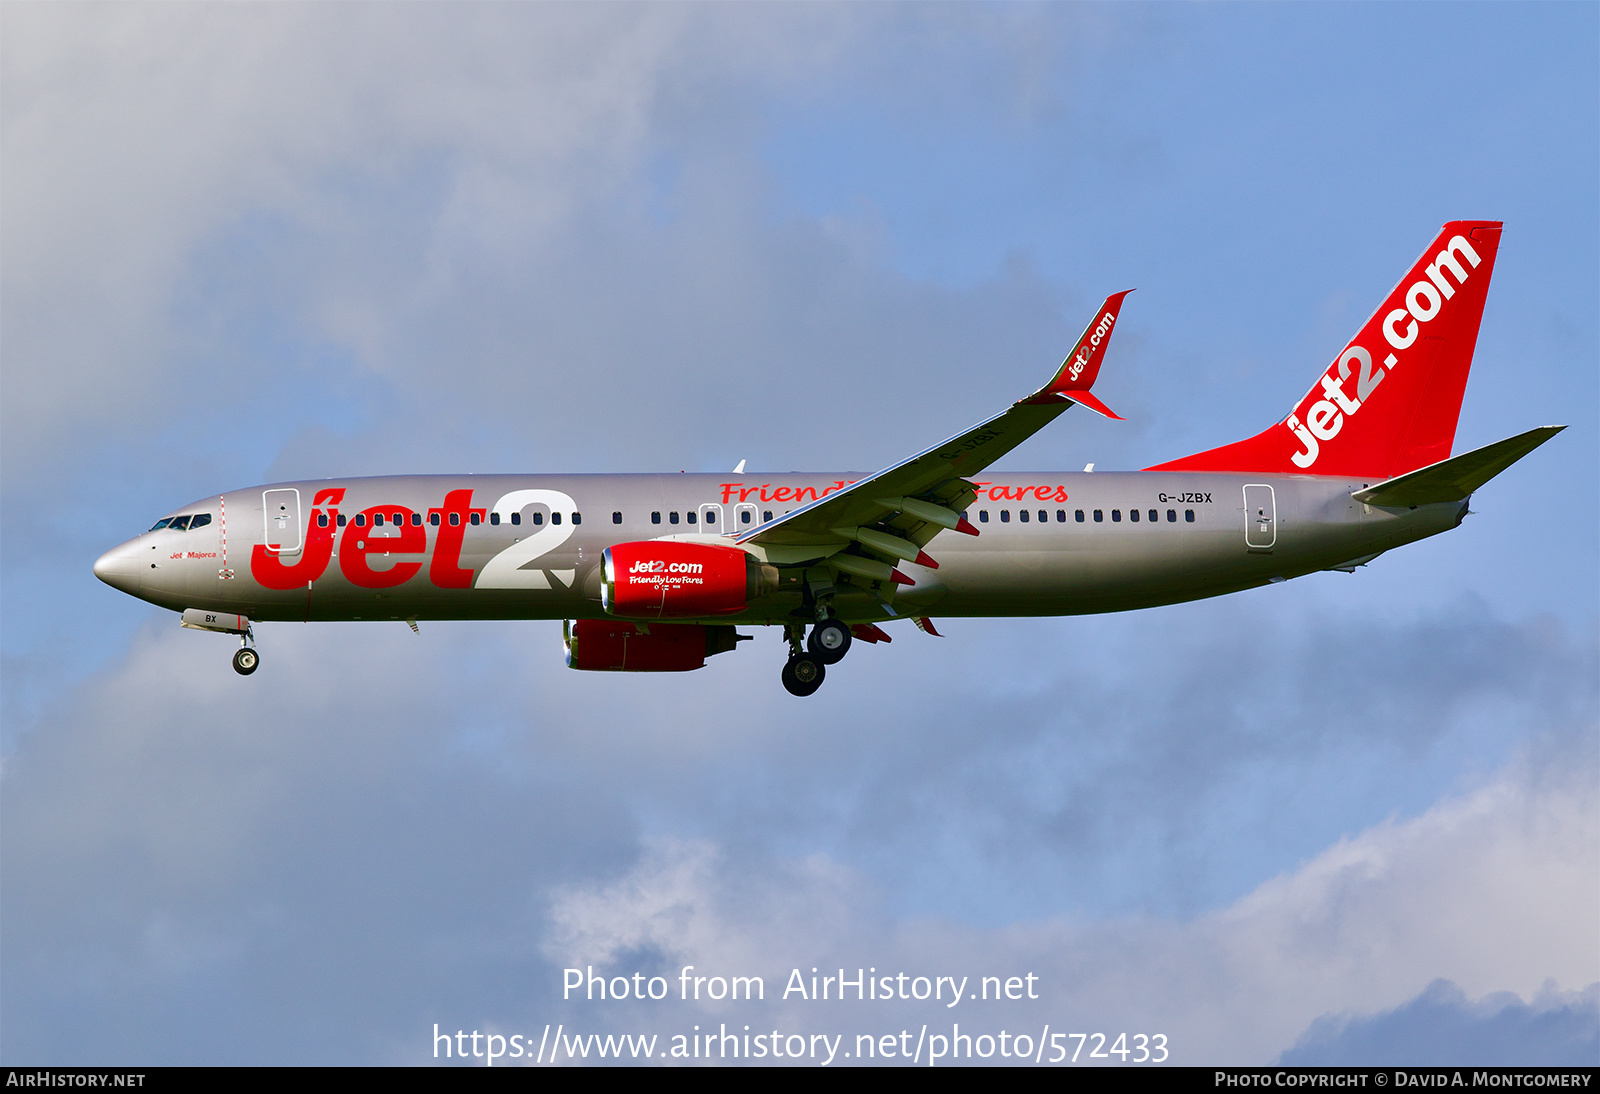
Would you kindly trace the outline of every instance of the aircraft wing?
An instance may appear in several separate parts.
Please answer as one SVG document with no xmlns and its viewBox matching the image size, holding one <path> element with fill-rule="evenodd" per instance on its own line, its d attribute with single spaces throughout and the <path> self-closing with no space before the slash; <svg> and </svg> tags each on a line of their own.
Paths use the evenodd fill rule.
<svg viewBox="0 0 1600 1094">
<path fill-rule="evenodd" d="M 1112 418 L 1119 418 L 1090 392 L 1127 290 L 1108 297 L 1051 381 L 1036 392 L 967 431 L 740 536 L 736 542 L 763 555 L 775 565 L 790 565 L 830 556 L 844 572 L 872 580 L 910 582 L 878 556 L 930 563 L 919 549 L 946 527 L 974 535 L 978 532 L 958 515 L 977 495 L 966 477 L 978 474 L 1077 403 Z"/>
</svg>

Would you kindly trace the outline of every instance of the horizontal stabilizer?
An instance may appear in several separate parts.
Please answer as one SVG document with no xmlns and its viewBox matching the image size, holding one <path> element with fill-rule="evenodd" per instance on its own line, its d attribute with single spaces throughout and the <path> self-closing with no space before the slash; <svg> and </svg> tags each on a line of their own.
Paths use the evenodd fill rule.
<svg viewBox="0 0 1600 1094">
<path fill-rule="evenodd" d="M 1356 491 L 1352 496 L 1365 504 L 1396 508 L 1464 500 L 1485 483 L 1565 428 L 1559 425 L 1541 427 L 1422 468 L 1363 490 Z"/>
</svg>

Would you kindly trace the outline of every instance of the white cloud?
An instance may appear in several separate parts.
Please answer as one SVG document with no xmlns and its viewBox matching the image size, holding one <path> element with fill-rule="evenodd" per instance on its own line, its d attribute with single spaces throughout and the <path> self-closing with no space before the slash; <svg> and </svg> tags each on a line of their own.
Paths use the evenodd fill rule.
<svg viewBox="0 0 1600 1094">
<path fill-rule="evenodd" d="M 714 844 L 657 844 L 622 881 L 566 891 L 555 902 L 549 954 L 556 960 L 630 972 L 609 963 L 643 953 L 660 955 L 662 967 L 763 974 L 769 984 L 785 982 L 791 968 L 853 969 L 864 964 L 921 975 L 1038 972 L 1043 1001 L 994 1008 L 965 1003 L 958 1012 L 927 1005 L 825 1007 L 792 1001 L 736 1011 L 739 1022 L 779 1020 L 805 1030 L 969 1019 L 1028 1029 L 1048 1022 L 1057 1029 L 1166 1032 L 1177 1063 L 1263 1063 L 1285 1050 L 1320 1014 L 1398 1006 L 1442 976 L 1477 994 L 1508 990 L 1532 997 L 1550 982 L 1578 988 L 1600 979 L 1595 848 L 1600 845 L 1600 810 L 1589 764 L 1567 778 L 1541 778 L 1518 766 L 1476 793 L 1444 801 L 1414 820 L 1381 824 L 1342 842 L 1221 911 L 1190 921 L 1147 919 L 1093 923 L 1052 920 L 987 931 L 928 921 L 890 924 L 840 898 L 866 884 L 815 858 L 763 878 L 732 881 Z M 731 1022 L 726 1005 L 705 1010 Z"/>
</svg>

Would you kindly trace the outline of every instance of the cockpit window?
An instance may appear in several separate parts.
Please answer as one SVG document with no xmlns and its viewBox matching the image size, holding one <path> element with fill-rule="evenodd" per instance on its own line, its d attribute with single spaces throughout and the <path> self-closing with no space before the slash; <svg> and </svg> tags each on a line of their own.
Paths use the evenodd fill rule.
<svg viewBox="0 0 1600 1094">
<path fill-rule="evenodd" d="M 183 531 L 187 529 L 191 519 L 191 515 L 184 515 L 173 518 L 168 526 L 170 530 L 179 531 Z"/>
<path fill-rule="evenodd" d="M 167 527 L 171 522 L 173 518 L 164 518 L 158 522 L 149 530 L 152 531 L 160 530 Z"/>
<path fill-rule="evenodd" d="M 194 530 L 210 524 L 212 519 L 211 514 L 203 513 L 194 516 L 190 522 L 189 526 L 189 530 Z"/>
</svg>

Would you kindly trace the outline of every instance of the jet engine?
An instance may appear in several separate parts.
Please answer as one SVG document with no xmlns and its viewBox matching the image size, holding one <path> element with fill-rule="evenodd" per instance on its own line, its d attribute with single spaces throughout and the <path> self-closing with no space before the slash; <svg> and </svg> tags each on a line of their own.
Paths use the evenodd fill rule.
<svg viewBox="0 0 1600 1094">
<path fill-rule="evenodd" d="M 751 637 L 737 634 L 732 626 L 681 624 L 638 624 L 607 620 L 581 620 L 564 625 L 567 666 L 574 669 L 608 671 L 689 671 L 703 667 L 706 657 L 735 649 L 737 642 Z"/>
<path fill-rule="evenodd" d="M 749 600 L 777 588 L 778 571 L 743 551 L 720 545 L 661 540 L 617 544 L 603 552 L 602 604 L 610 615 L 639 619 L 701 618 L 743 612 Z"/>
</svg>

